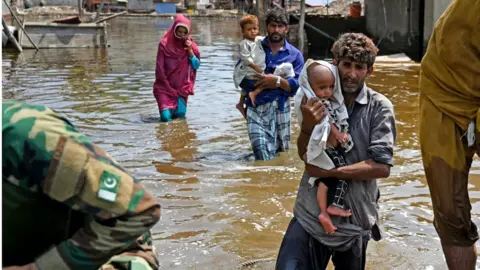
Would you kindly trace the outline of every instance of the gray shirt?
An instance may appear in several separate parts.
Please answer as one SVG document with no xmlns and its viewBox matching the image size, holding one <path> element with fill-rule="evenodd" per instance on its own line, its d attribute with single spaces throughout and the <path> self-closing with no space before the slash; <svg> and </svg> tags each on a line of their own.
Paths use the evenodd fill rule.
<svg viewBox="0 0 480 270">
<path fill-rule="evenodd" d="M 343 251 L 353 248 L 354 252 L 361 252 L 362 241 L 369 239 L 372 235 L 377 242 L 383 237 L 379 226 L 378 201 L 380 195 L 376 179 L 366 180 L 356 180 L 348 181 L 349 188 L 345 196 L 346 208 L 352 210 L 352 217 L 346 218 L 331 215 L 332 221 L 337 228 L 336 234 L 332 235 L 326 234 L 318 219 L 320 212 L 316 198 L 317 186 L 312 187 L 308 184 L 309 174 L 305 172 L 301 180 L 294 208 L 294 215 L 307 232 L 323 244 L 339 251 Z M 396 129 L 393 105 L 385 96 L 372 90 L 365 85 L 360 92 L 349 114 L 350 133 L 355 146 L 346 155 L 347 164 L 352 164 L 371 159 L 377 162 L 393 166 L 393 148 L 396 135 Z"/>
</svg>

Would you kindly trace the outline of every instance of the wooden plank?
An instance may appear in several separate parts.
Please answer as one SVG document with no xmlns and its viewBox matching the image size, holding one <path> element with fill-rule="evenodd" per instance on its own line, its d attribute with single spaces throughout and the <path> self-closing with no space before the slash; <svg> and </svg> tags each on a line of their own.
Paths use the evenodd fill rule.
<svg viewBox="0 0 480 270">
<path fill-rule="evenodd" d="M 117 13 L 107 17 L 103 18 L 99 20 L 95 20 L 94 23 L 99 23 L 112 19 L 116 17 L 124 14 L 128 12 L 126 11 L 122 11 L 124 12 Z"/>
<path fill-rule="evenodd" d="M 81 19 L 77 16 L 72 16 L 64 18 L 54 20 L 52 21 L 53 23 L 70 24 L 78 24 L 82 23 Z"/>
<path fill-rule="evenodd" d="M 77 48 L 105 48 L 105 46 L 91 45 L 78 45 L 74 47 L 68 47 L 60 45 L 53 44 L 49 44 L 47 45 L 41 45 L 41 47 L 39 48 L 46 49 L 60 49 Z M 33 49 L 33 47 L 29 46 L 23 48 L 27 49 Z"/>
<path fill-rule="evenodd" d="M 25 26 L 32 27 L 30 26 L 40 27 L 44 27 L 49 28 L 47 27 L 54 28 L 103 28 L 103 25 L 100 25 L 96 23 L 89 23 L 71 24 L 67 24 L 48 22 L 25 22 Z"/>
<path fill-rule="evenodd" d="M 101 0 L 100 6 L 98 7 L 97 8 L 96 16 L 95 17 L 93 21 L 97 21 L 99 18 L 101 12 L 104 6 L 105 2 L 105 0 Z"/>
</svg>

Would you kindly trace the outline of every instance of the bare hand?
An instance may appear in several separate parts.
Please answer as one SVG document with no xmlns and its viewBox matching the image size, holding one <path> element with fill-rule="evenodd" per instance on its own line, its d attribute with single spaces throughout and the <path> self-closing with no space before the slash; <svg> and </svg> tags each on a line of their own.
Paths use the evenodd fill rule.
<svg viewBox="0 0 480 270">
<path fill-rule="evenodd" d="M 303 115 L 302 129 L 306 132 L 311 133 L 313 129 L 317 124 L 321 122 L 328 113 L 323 103 L 317 98 L 312 98 L 307 101 L 307 98 L 304 96 L 301 107 L 302 117 Z"/>
<path fill-rule="evenodd" d="M 341 132 L 337 134 L 336 139 L 341 145 L 343 145 L 348 142 L 349 137 L 347 133 Z"/>
<path fill-rule="evenodd" d="M 188 38 L 185 42 L 185 45 L 188 50 L 189 47 L 190 49 L 192 45 L 192 41 L 189 39 Z"/>
<path fill-rule="evenodd" d="M 188 53 L 191 54 L 193 53 L 192 48 L 192 44 L 193 44 L 191 40 L 189 39 L 188 38 L 185 42 L 185 47 L 186 45 L 185 51 L 186 49 Z"/>
<path fill-rule="evenodd" d="M 265 71 L 261 70 L 257 65 L 255 69 L 254 67 L 255 72 L 259 74 L 263 74 L 264 72 Z"/>
<path fill-rule="evenodd" d="M 277 88 L 276 85 L 278 77 L 274 75 L 270 74 L 265 74 L 260 80 L 255 83 L 255 88 L 268 89 L 273 89 Z"/>
<path fill-rule="evenodd" d="M 327 146 L 337 148 L 339 144 L 338 140 L 335 135 L 331 134 L 333 133 L 331 131 L 327 139 Z"/>
</svg>

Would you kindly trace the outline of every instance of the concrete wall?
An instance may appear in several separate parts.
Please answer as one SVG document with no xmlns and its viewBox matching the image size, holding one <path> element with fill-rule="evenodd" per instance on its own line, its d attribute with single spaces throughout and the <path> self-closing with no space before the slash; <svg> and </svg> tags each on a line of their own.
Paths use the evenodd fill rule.
<svg viewBox="0 0 480 270">
<path fill-rule="evenodd" d="M 428 41 L 433 31 L 434 26 L 438 19 L 443 13 L 451 2 L 451 0 L 425 0 L 424 33 L 424 37 L 423 41 L 425 46 L 425 48 L 428 43 Z"/>
<path fill-rule="evenodd" d="M 423 13 L 422 1 L 416 0 L 365 0 L 365 7 L 366 27 L 368 34 L 372 36 L 380 51 L 379 54 L 385 54 L 404 53 L 413 59 L 419 58 L 423 43 L 422 40 L 423 28 L 420 18 Z"/>
<path fill-rule="evenodd" d="M 10 15 L 10 12 L 4 2 L 3 0 L 2 3 L 2 16 L 6 16 Z"/>
<path fill-rule="evenodd" d="M 306 22 L 321 30 L 335 39 L 342 33 L 349 32 L 366 32 L 365 25 L 366 25 L 364 17 L 353 19 L 347 19 L 340 17 L 329 17 L 313 15 L 306 15 Z M 320 34 L 308 26 L 305 26 L 306 37 L 305 43 L 308 47 L 304 53 L 308 53 L 308 57 L 317 59 L 332 58 L 333 56 L 330 50 L 334 41 Z M 291 28 L 289 32 L 298 33 L 298 19 L 290 15 L 290 24 L 296 26 Z"/>
<path fill-rule="evenodd" d="M 427 2 L 431 1 L 434 2 L 434 18 L 433 18 L 435 22 L 437 21 L 439 17 L 440 17 L 450 4 L 451 2 L 451 0 L 426 0 Z"/>
<path fill-rule="evenodd" d="M 367 31 L 376 36 L 383 36 L 385 40 L 394 41 L 393 32 L 396 32 L 400 35 L 406 35 L 408 31 L 408 4 L 409 0 L 397 0 L 393 1 L 377 0 L 365 0 L 365 14 L 367 22 Z"/>
</svg>

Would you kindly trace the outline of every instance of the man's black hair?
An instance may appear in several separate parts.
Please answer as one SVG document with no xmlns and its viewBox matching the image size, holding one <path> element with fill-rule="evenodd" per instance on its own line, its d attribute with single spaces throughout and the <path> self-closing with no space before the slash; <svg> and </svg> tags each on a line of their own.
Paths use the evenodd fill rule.
<svg viewBox="0 0 480 270">
<path fill-rule="evenodd" d="M 280 23 L 285 25 L 288 26 L 289 24 L 289 15 L 285 9 L 279 7 L 275 7 L 273 8 L 268 10 L 266 16 L 266 25 L 270 24 L 272 22 Z"/>
</svg>

